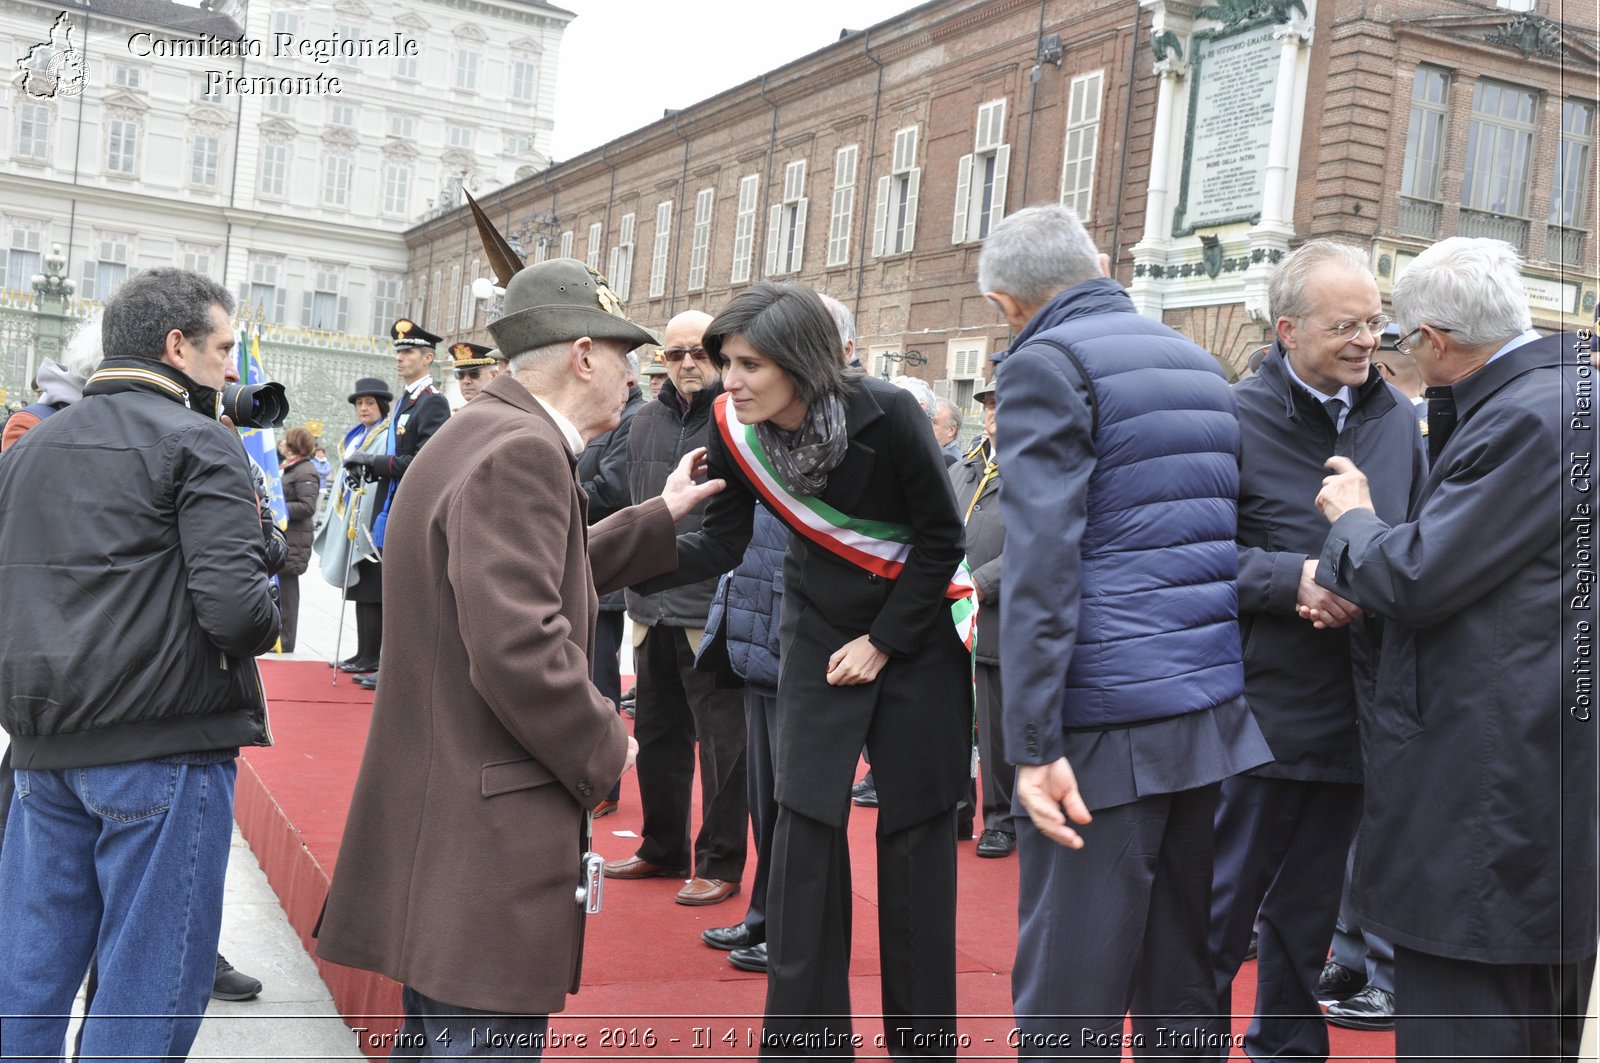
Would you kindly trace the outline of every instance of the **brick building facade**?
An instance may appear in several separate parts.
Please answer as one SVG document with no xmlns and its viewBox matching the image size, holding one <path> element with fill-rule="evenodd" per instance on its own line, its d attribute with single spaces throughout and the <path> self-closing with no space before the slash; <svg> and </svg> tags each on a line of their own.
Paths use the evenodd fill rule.
<svg viewBox="0 0 1600 1063">
<path fill-rule="evenodd" d="M 1077 208 L 1143 311 L 1184 331 L 1234 369 L 1268 336 L 1265 284 L 1281 255 L 1305 238 L 1330 235 L 1368 247 L 1384 293 L 1408 257 L 1435 239 L 1456 233 L 1507 236 L 1524 248 L 1537 325 L 1550 329 L 1592 317 L 1596 285 L 1593 196 L 1596 12 L 1589 0 L 1386 0 L 1384 4 L 1299 0 L 1240 0 L 1212 5 L 1165 0 L 935 0 L 486 197 L 482 205 L 533 261 L 562 254 L 584 259 L 609 276 L 635 317 L 656 327 L 687 307 L 714 312 L 748 284 L 763 278 L 799 280 L 838 297 L 855 311 L 863 360 L 879 375 L 910 372 L 964 402 L 1010 333 L 975 288 L 980 239 L 1003 213 L 1029 203 L 1066 202 Z M 1192 139 L 1197 53 L 1248 36 L 1277 71 L 1257 109 L 1264 174 L 1253 215 L 1181 227 L 1202 174 Z M 483 338 L 492 303 L 471 298 L 470 281 L 489 273 L 469 216 L 458 210 L 409 231 L 411 311 L 441 335 Z"/>
</svg>

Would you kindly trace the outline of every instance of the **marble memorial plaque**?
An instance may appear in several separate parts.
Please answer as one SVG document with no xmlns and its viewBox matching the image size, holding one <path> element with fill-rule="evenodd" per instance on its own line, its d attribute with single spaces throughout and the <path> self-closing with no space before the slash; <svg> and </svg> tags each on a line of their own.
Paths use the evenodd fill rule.
<svg viewBox="0 0 1600 1063">
<path fill-rule="evenodd" d="M 1220 37 L 1202 37 L 1196 41 L 1180 202 L 1174 222 L 1174 235 L 1186 235 L 1199 227 L 1255 219 L 1261 214 L 1281 48 L 1281 42 L 1273 36 L 1276 25 L 1265 25 Z"/>
</svg>

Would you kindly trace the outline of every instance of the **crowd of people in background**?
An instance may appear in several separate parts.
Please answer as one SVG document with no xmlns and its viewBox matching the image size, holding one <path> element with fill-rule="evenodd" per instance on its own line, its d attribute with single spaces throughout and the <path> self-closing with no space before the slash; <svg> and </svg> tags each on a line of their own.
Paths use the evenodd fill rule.
<svg viewBox="0 0 1600 1063">
<path fill-rule="evenodd" d="M 1592 338 L 1533 332 L 1515 250 L 1499 241 L 1450 238 L 1421 253 L 1393 284 L 1391 321 L 1363 249 L 1315 239 L 1286 255 L 1267 290 L 1273 338 L 1231 384 L 1210 351 L 1138 312 L 1073 212 L 1048 206 L 1010 214 L 985 238 L 975 282 L 1013 336 L 973 398 L 981 425 L 919 380 L 863 374 L 848 307 L 798 284 L 756 282 L 721 308 L 680 312 L 659 335 L 629 319 L 603 276 L 575 260 L 503 261 L 504 313 L 489 327 L 497 346 L 449 344 L 456 411 L 432 378 L 439 337 L 406 317 L 392 326 L 397 386 L 374 375 L 351 385 L 352 426 L 331 453 L 301 426 L 279 443 L 286 528 L 273 521 L 214 394 L 236 378 L 228 293 L 192 273 L 156 269 L 129 281 L 0 433 L 0 573 L 10 593 L 51 607 L 0 615 L 9 833 L 0 833 L 0 999 L 7 1050 L 58 1053 L 74 991 L 92 970 L 83 1051 L 183 1055 L 208 995 L 261 987 L 216 955 L 235 755 L 269 740 L 254 655 L 296 649 L 299 580 L 312 566 L 355 608 L 355 651 L 332 664 L 376 693 L 376 712 L 317 946 L 321 956 L 402 982 L 406 1033 L 450 1055 L 442 1030 L 518 1032 L 524 1056 L 579 982 L 584 914 L 571 895 L 576 876 L 685 879 L 677 904 L 716 906 L 747 892 L 743 916 L 700 937 L 767 982 L 762 1057 L 838 1053 L 852 1038 L 851 804 L 874 806 L 882 1015 L 891 1054 L 950 1057 L 957 1042 L 957 847 L 1017 862 L 1019 927 L 1011 982 L 1021 1058 L 1329 1056 L 1328 1024 L 1394 1030 L 1401 1058 L 1573 1058 L 1600 937 L 1594 901 L 1598 741 L 1589 714 L 1593 624 Z M 601 868 L 582 863 L 593 818 L 616 812 L 626 770 L 638 771 L 640 847 Z M 625 722 L 620 661 L 629 629 L 638 684 Z M 1234 979 L 1254 954 L 1255 1000 L 1235 1000 Z"/>
</svg>

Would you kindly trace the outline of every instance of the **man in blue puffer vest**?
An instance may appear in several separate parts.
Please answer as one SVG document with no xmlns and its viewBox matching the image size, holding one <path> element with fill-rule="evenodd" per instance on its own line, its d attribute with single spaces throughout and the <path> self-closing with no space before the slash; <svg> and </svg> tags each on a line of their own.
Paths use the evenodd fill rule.
<svg viewBox="0 0 1600 1063">
<path fill-rule="evenodd" d="M 1023 573 L 1001 601 L 1003 716 L 1007 757 L 1017 765 L 1015 799 L 1020 824 L 1019 943 L 1012 978 L 1021 1058 L 1115 1055 L 1130 1042 L 1136 1058 L 1201 1046 L 1215 1002 L 1207 940 L 1213 818 L 1221 780 L 1268 761 L 1271 755 L 1244 701 L 1238 615 L 1236 529 L 1239 433 L 1235 402 L 1215 358 L 1174 331 L 1137 313 L 1074 213 L 1063 207 L 1020 210 L 993 228 L 978 264 L 980 289 L 1017 333 L 997 375 L 1000 460 L 1008 482 L 1002 496 L 1008 570 Z M 1135 1011 L 1130 1041 L 1122 1017 Z"/>
</svg>

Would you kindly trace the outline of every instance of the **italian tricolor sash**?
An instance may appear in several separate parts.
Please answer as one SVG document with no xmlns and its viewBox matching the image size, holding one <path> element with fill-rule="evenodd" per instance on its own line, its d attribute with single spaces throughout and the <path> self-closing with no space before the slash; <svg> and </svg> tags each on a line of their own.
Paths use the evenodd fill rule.
<svg viewBox="0 0 1600 1063">
<path fill-rule="evenodd" d="M 761 496 L 792 529 L 815 544 L 853 564 L 888 580 L 898 579 L 911 550 L 913 529 L 899 524 L 851 517 L 815 497 L 801 497 L 790 492 L 778 478 L 753 426 L 742 424 L 733 416 L 729 394 L 717 396 L 713 408 L 717 428 L 734 459 Z M 944 593 L 951 602 L 951 614 L 959 637 L 970 651 L 973 644 L 975 616 L 974 585 L 968 563 L 963 558 Z"/>
</svg>

